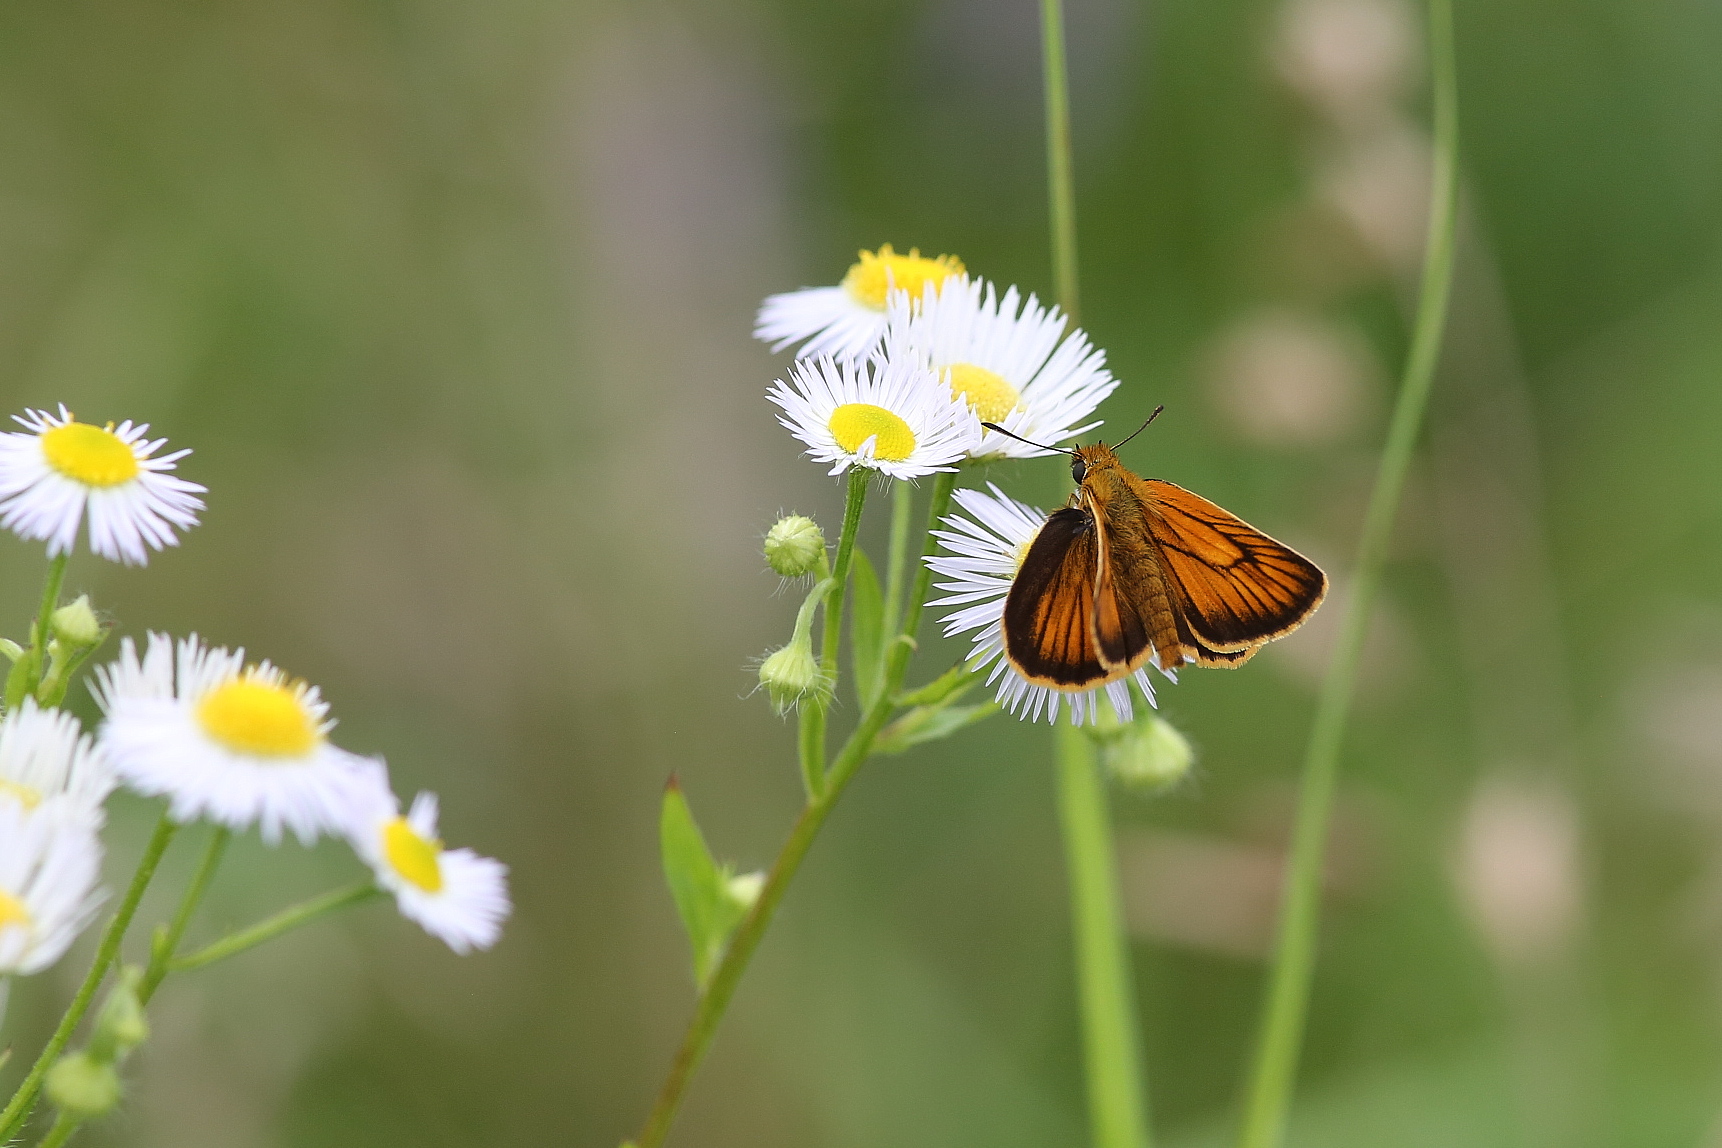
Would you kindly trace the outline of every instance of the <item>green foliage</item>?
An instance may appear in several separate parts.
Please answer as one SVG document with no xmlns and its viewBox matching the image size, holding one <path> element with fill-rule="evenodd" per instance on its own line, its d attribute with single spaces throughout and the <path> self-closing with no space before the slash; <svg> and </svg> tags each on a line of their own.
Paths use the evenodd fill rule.
<svg viewBox="0 0 1722 1148">
<path fill-rule="evenodd" d="M 880 582 L 867 555 L 857 547 L 854 553 L 850 587 L 851 637 L 856 688 L 862 709 L 870 707 L 877 698 L 883 685 L 884 653 L 884 604 Z"/>
<path fill-rule="evenodd" d="M 735 928 L 747 911 L 747 902 L 734 894 L 729 871 L 714 861 L 677 781 L 673 777 L 664 792 L 660 820 L 660 841 L 664 873 L 690 942 L 695 980 L 703 989 Z"/>
</svg>

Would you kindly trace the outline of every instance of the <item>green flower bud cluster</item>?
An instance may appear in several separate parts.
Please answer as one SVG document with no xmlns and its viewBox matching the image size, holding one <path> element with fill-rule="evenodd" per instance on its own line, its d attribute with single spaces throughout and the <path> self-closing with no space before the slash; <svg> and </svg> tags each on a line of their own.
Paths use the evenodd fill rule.
<svg viewBox="0 0 1722 1148">
<path fill-rule="evenodd" d="M 149 1026 L 138 991 L 144 973 L 136 966 L 126 966 L 100 1012 L 88 1047 L 62 1057 L 48 1073 L 45 1085 L 49 1098 L 64 1115 L 80 1121 L 103 1116 L 118 1104 L 124 1091 L 116 1068 L 133 1049 L 149 1037 Z"/>
</svg>

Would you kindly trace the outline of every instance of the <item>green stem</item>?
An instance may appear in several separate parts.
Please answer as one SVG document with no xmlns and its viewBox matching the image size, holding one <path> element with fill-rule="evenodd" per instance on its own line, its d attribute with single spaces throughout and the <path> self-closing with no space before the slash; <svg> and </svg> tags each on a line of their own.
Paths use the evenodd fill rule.
<svg viewBox="0 0 1722 1148">
<path fill-rule="evenodd" d="M 20 1129 L 32 1109 L 46 1073 L 58 1059 L 91 1003 L 98 988 L 119 951 L 121 942 L 139 903 L 178 827 L 164 811 L 145 850 L 123 900 L 103 933 L 90 968 L 54 1033 L 0 1116 L 0 1144 L 8 1143 Z"/>
<path fill-rule="evenodd" d="M 77 1130 L 82 1121 L 65 1113 L 60 1113 L 47 1136 L 39 1143 L 38 1148 L 61 1148 Z"/>
<path fill-rule="evenodd" d="M 1082 1023 L 1091 1139 L 1096 1148 L 1146 1148 L 1150 1141 L 1144 1068 L 1137 1033 L 1138 1017 L 1130 971 L 1128 946 L 1120 918 L 1118 884 L 1106 795 L 1091 745 L 1079 729 L 1060 724 L 1057 737 L 1061 821 L 1071 890 L 1075 958 Z M 1067 73 L 1061 0 L 1041 0 L 1050 223 L 1055 284 L 1059 302 L 1073 325 L 1079 321 L 1079 279 Z"/>
<path fill-rule="evenodd" d="M 1092 1142 L 1098 1148 L 1146 1148 L 1150 1139 L 1136 1026 L 1137 1009 L 1122 921 L 1106 790 L 1091 740 L 1078 728 L 1063 722 L 1056 727 L 1060 809 L 1070 887 Z"/>
<path fill-rule="evenodd" d="M 384 891 L 368 881 L 316 897 L 282 911 L 245 930 L 232 934 L 188 956 L 172 960 L 168 967 L 171 972 L 187 971 L 208 965 L 238 954 L 328 914 L 382 896 Z"/>
<path fill-rule="evenodd" d="M 910 529 L 913 512 L 913 488 L 908 482 L 895 482 L 892 487 L 892 514 L 890 524 L 887 577 L 883 608 L 882 633 L 895 633 L 898 625 L 904 587 L 904 576 Z"/>
<path fill-rule="evenodd" d="M 167 974 L 189 922 L 207 889 L 231 839 L 231 830 L 218 825 L 213 831 L 204 853 L 183 897 L 172 923 L 154 939 L 150 961 L 137 992 L 140 1004 L 146 1005 Z"/>
<path fill-rule="evenodd" d="M 798 733 L 798 755 L 806 793 L 810 800 L 816 797 L 823 783 L 823 764 L 824 708 L 830 700 L 826 694 L 816 694 L 800 706 Z M 811 649 L 810 635 L 813 616 L 829 594 L 834 581 L 828 576 L 818 582 L 799 609 L 791 639 L 792 647 L 805 643 Z"/>
<path fill-rule="evenodd" d="M 709 982 L 700 997 L 667 1076 L 635 1144 L 639 1148 L 661 1148 L 687 1089 L 726 1011 L 735 990 L 793 878 L 829 814 L 869 754 L 875 739 L 890 717 L 913 650 L 930 581 L 930 572 L 922 561 L 907 604 L 902 629 L 893 641 L 887 660 L 885 684 L 877 701 L 869 707 L 833 762 L 820 795 L 806 804 L 768 873 L 757 900 L 737 928 Z M 923 550 L 931 541 L 930 531 L 948 507 L 956 475 L 942 472 L 935 480 Z M 839 565 L 846 560 L 840 547 Z"/>
<path fill-rule="evenodd" d="M 1055 288 L 1057 299 L 1073 326 L 1079 321 L 1079 296 L 1073 171 L 1066 58 L 1061 0 L 1041 0 L 1044 93 L 1050 222 Z"/>
<path fill-rule="evenodd" d="M 7 710 L 14 708 L 35 691 L 40 682 L 45 665 L 53 613 L 56 608 L 70 552 L 64 552 L 50 559 L 37 621 L 32 635 L 30 648 L 14 667 L 7 680 L 5 702 Z"/>
<path fill-rule="evenodd" d="M 834 686 L 837 678 L 842 619 L 848 575 L 866 495 L 869 472 L 861 467 L 850 469 L 845 509 L 837 551 L 831 574 L 834 584 L 825 599 L 824 625 L 820 655 L 822 676 Z M 832 695 L 829 690 L 824 696 L 808 701 L 800 727 L 799 746 L 803 777 L 810 801 L 817 798 L 825 779 L 825 726 Z"/>
<path fill-rule="evenodd" d="M 1238 1142 L 1240 1148 L 1277 1148 L 1282 1143 L 1305 1024 L 1319 922 L 1320 876 L 1339 759 L 1362 645 L 1379 584 L 1400 497 L 1416 445 L 1439 354 L 1452 276 L 1457 195 L 1458 119 L 1451 0 L 1430 0 L 1428 11 L 1434 97 L 1434 165 L 1430 220 L 1418 309 L 1403 380 L 1361 535 L 1352 586 L 1335 652 L 1324 679 L 1307 749 L 1273 966 L 1265 1000 L 1263 1024 Z"/>
</svg>

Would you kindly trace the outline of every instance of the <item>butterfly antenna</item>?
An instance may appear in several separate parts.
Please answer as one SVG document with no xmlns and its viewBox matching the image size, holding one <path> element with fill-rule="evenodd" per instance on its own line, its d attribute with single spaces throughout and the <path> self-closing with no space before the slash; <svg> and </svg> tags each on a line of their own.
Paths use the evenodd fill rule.
<svg viewBox="0 0 1722 1148">
<path fill-rule="evenodd" d="M 997 424 L 983 421 L 982 426 L 988 429 L 1041 449 L 1067 454 L 1075 456 L 1075 452 L 1034 442 L 1007 430 Z"/>
<path fill-rule="evenodd" d="M 1121 448 L 1148 427 L 1162 412 L 1164 408 L 1163 404 L 1157 407 L 1139 428 L 1124 440 L 1117 444 L 1111 449 L 1115 451 Z"/>
</svg>

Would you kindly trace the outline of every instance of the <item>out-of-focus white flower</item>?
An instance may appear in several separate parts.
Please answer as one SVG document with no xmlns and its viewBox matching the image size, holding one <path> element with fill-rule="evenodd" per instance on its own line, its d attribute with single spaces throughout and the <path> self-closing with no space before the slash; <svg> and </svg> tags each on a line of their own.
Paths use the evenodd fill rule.
<svg viewBox="0 0 1722 1148">
<path fill-rule="evenodd" d="M 243 651 L 203 647 L 194 635 L 175 644 L 166 634 L 152 633 L 142 658 L 129 638 L 122 643 L 120 659 L 97 670 L 93 691 L 107 717 L 99 740 L 121 782 L 142 794 L 169 798 L 171 815 L 182 822 L 202 817 L 240 831 L 257 824 L 266 843 L 275 844 L 286 827 L 307 845 L 321 833 L 341 830 L 362 783 L 364 760 L 327 741 L 333 722 L 315 686 L 292 680 L 268 662 L 246 666 Z"/>
<path fill-rule="evenodd" d="M 770 296 L 762 303 L 754 334 L 777 351 L 806 339 L 797 356 L 807 358 L 828 354 L 840 359 L 864 357 L 876 349 L 886 327 L 886 309 L 892 295 L 900 293 L 918 302 L 930 285 L 935 293 L 952 278 L 964 275 L 963 263 L 954 256 L 922 257 L 917 248 L 902 256 L 886 243 L 876 253 L 862 250 L 839 286 L 811 288 Z"/>
<path fill-rule="evenodd" d="M 404 817 L 379 762 L 369 764 L 371 778 L 344 829 L 359 856 L 372 867 L 379 885 L 394 895 L 400 912 L 446 943 L 457 955 L 494 946 L 511 909 L 506 882 L 507 866 L 467 849 L 446 850 L 437 835 L 437 801 L 433 794 L 420 793 Z"/>
<path fill-rule="evenodd" d="M 74 802 L 63 796 L 49 799 L 33 811 L 19 803 L 0 800 L 0 975 L 36 973 L 55 962 L 92 918 L 102 898 L 96 887 L 102 854 L 95 825 Z"/>
<path fill-rule="evenodd" d="M 96 554 L 131 565 L 146 564 L 149 550 L 177 544 L 176 531 L 196 525 L 204 487 L 169 474 L 189 449 L 156 456 L 166 439 L 146 440 L 147 424 L 124 423 L 103 427 L 76 422 L 63 405 L 57 415 L 34 409 L 14 418 L 26 431 L 0 434 L 0 524 L 27 539 L 47 540 L 50 557 L 71 551 L 87 508 L 89 545 Z"/>
</svg>

